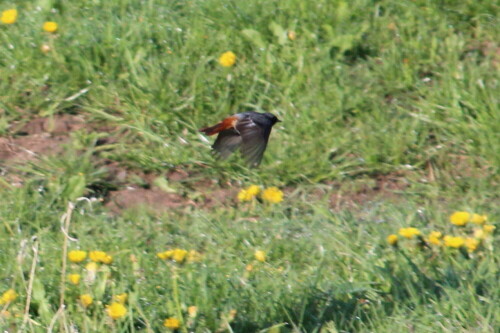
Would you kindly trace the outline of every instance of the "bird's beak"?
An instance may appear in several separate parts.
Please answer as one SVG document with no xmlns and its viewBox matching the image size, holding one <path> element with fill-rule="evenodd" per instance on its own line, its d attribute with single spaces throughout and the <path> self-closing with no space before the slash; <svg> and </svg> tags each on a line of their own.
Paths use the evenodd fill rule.
<svg viewBox="0 0 500 333">
<path fill-rule="evenodd" d="M 278 119 L 277 118 L 277 122 L 282 122 L 282 120 Z"/>
</svg>

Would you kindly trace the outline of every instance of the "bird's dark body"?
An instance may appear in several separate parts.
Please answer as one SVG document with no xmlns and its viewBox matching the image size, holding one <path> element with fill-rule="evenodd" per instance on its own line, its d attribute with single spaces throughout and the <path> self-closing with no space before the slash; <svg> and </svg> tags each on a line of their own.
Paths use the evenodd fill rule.
<svg viewBox="0 0 500 333">
<path fill-rule="evenodd" d="M 232 153 L 239 148 L 243 156 L 252 168 L 259 165 L 262 159 L 273 126 L 279 121 L 277 117 L 270 113 L 260 113 L 251 111 L 236 114 L 225 119 L 221 122 L 213 126 L 201 129 L 199 130 L 209 135 L 219 134 L 212 148 L 218 153 L 221 158 L 226 158 Z"/>
</svg>

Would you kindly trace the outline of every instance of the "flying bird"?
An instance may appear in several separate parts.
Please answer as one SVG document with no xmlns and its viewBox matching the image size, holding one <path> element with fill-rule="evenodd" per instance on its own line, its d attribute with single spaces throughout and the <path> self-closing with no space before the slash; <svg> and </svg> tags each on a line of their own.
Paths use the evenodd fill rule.
<svg viewBox="0 0 500 333">
<path fill-rule="evenodd" d="M 255 167 L 259 165 L 261 161 L 268 142 L 272 127 L 280 120 L 274 115 L 270 113 L 260 113 L 252 111 L 238 113 L 226 118 L 216 125 L 200 129 L 199 131 L 209 135 L 219 134 L 212 147 L 219 155 L 223 159 L 227 158 L 229 155 L 239 148 L 244 158 L 251 167 Z"/>
</svg>

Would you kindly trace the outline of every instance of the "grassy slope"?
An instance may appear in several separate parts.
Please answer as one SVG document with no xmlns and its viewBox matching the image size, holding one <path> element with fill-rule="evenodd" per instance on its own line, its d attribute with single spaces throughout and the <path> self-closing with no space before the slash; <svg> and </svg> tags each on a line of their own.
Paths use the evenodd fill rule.
<svg viewBox="0 0 500 333">
<path fill-rule="evenodd" d="M 18 23 L 0 27 L 2 44 L 13 46 L 0 49 L 0 133 L 7 134 L 12 121 L 27 121 L 31 116 L 70 113 L 85 114 L 88 119 L 102 119 L 121 130 L 120 140 L 99 153 L 143 171 L 163 172 L 176 164 L 201 173 L 203 177 L 280 186 L 288 185 L 298 188 L 278 207 L 220 207 L 210 211 L 191 209 L 165 215 L 131 212 L 121 217 L 108 217 L 96 202 L 91 209 L 81 202 L 72 220 L 72 235 L 80 240 L 70 248 L 105 249 L 115 256 L 111 277 L 103 288 L 88 289 L 106 305 L 113 293 L 130 292 L 129 317 L 115 326 L 116 331 L 140 330 L 145 320 L 157 331 L 165 317 L 175 315 L 170 269 L 155 258 L 155 252 L 175 246 L 204 252 L 203 262 L 182 268 L 179 291 L 182 305 L 200 307 L 196 326 L 214 331 L 226 322 L 222 318 L 231 308 L 239 311 L 232 325 L 234 332 L 253 331 L 286 322 L 288 330 L 312 331 L 321 327 L 349 331 L 394 331 L 400 328 L 418 331 L 493 331 L 500 321 L 493 308 L 499 300 L 498 261 L 491 244 L 472 260 L 448 252 L 435 256 L 410 248 L 398 254 L 384 244 L 385 235 L 410 224 L 427 231 L 436 228 L 448 232 L 447 214 L 457 208 L 487 213 L 494 223 L 497 217 L 500 116 L 498 108 L 498 60 L 494 47 L 500 36 L 495 2 L 415 1 L 287 1 L 235 2 L 222 5 L 216 1 L 131 1 L 58 1 L 20 2 Z M 31 261 L 29 238 L 36 234 L 41 249 L 33 303 L 33 331 L 44 331 L 57 309 L 62 236 L 59 230 L 59 219 L 73 195 L 66 184 L 76 182 L 81 171 L 88 187 L 105 177 L 91 161 L 95 135 L 78 134 L 72 147 L 89 149 L 84 157 L 72 153 L 27 167 L 27 185 L 20 189 L 1 189 L 0 218 L 3 223 L 2 240 L 0 292 L 12 286 L 24 297 Z M 250 172 L 236 162 L 215 164 L 196 129 L 246 107 L 271 111 L 285 121 L 274 131 L 262 168 Z M 346 186 L 378 173 L 404 173 L 410 184 L 398 203 L 371 203 L 353 212 L 332 213 L 323 200 L 307 203 L 301 192 L 323 186 L 317 182 L 339 180 Z M 87 316 L 73 302 L 81 288 L 68 287 L 68 321 L 95 331 L 103 331 L 102 307 L 96 305 Z M 270 258 L 249 274 L 244 271 L 256 248 L 266 250 Z M 239 56 L 236 67 L 228 69 L 218 66 L 217 57 L 228 49 Z M 50 19 L 60 23 L 60 32 L 54 37 L 38 31 L 42 22 Z M 64 101 L 85 87 L 90 91 L 73 100 Z M 285 38 L 287 29 L 297 32 L 294 42 Z M 53 49 L 45 56 L 39 49 L 45 42 Z M 19 300 L 10 310 L 21 314 L 23 305 Z M 436 181 L 425 181 L 431 165 Z M 197 162 L 207 163 L 211 168 L 198 169 Z M 129 259 L 131 253 L 139 259 L 134 265 Z M 358 304 L 360 299 L 370 299 L 367 305 Z M 246 218 L 258 216 L 256 223 Z"/>
</svg>

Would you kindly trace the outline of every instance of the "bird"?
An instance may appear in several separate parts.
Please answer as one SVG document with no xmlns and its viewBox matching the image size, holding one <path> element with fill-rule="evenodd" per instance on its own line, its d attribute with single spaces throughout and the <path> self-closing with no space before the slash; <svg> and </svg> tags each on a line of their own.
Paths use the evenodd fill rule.
<svg viewBox="0 0 500 333">
<path fill-rule="evenodd" d="M 270 113 L 261 113 L 253 111 L 246 111 L 248 112 L 237 113 L 226 118 L 215 125 L 209 127 L 201 128 L 199 131 L 204 133 L 209 136 L 218 134 L 217 138 L 212 147 L 223 160 L 228 157 L 239 148 L 243 157 L 250 167 L 256 167 L 260 164 L 267 145 L 272 128 L 277 122 L 282 122 L 276 116 Z"/>
</svg>

